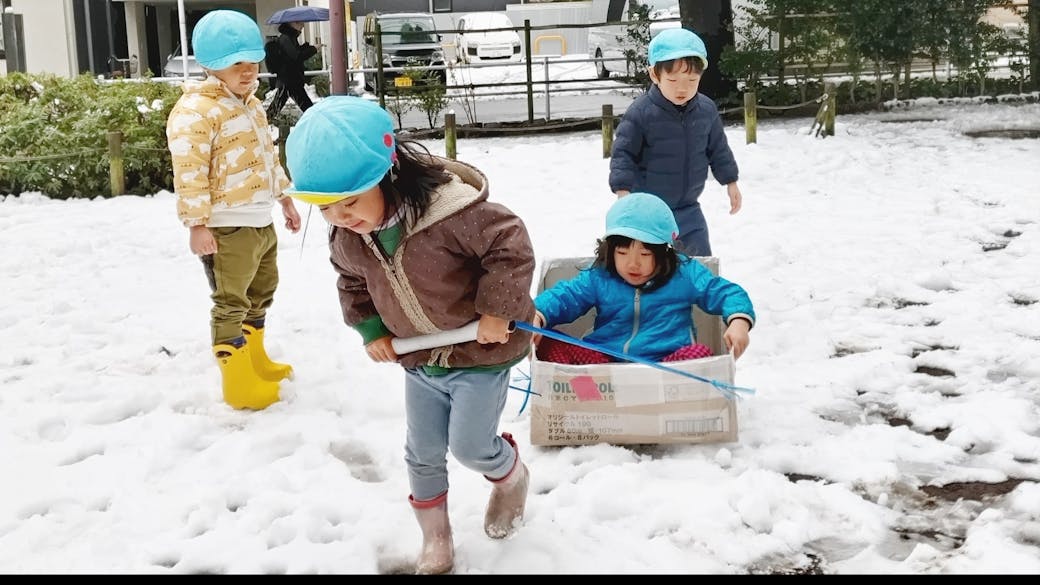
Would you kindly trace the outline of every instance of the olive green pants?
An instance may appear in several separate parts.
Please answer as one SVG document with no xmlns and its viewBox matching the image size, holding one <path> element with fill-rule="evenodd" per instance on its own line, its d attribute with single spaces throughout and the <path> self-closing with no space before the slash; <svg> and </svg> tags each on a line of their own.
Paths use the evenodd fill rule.
<svg viewBox="0 0 1040 585">
<path fill-rule="evenodd" d="M 278 282 L 277 255 L 277 235 L 273 224 L 263 228 L 245 227 L 227 227 L 209 228 L 217 243 L 217 254 L 203 256 L 202 260 L 212 293 L 211 326 L 212 341 L 214 345 L 231 342 L 243 336 L 242 325 L 244 321 L 262 321 L 271 305 Z"/>
</svg>

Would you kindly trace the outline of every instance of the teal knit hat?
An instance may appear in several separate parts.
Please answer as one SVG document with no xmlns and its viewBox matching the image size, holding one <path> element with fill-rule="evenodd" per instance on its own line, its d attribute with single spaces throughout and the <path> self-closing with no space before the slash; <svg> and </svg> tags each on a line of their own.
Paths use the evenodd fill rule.
<svg viewBox="0 0 1040 585">
<path fill-rule="evenodd" d="M 634 192 L 617 200 L 606 213 L 606 236 L 619 235 L 650 244 L 671 244 L 678 236 L 678 227 L 672 211 L 662 199 L 652 194 L 641 192 Z"/>
<path fill-rule="evenodd" d="M 192 33 L 192 45 L 197 62 L 204 68 L 216 71 L 225 69 L 239 62 L 259 63 L 265 59 L 264 41 L 258 25 L 252 18 L 245 14 L 234 10 L 213 10 L 202 17 L 195 26 Z"/>
<path fill-rule="evenodd" d="M 696 57 L 700 59 L 704 67 L 708 64 L 706 47 L 702 39 L 692 31 L 682 28 L 668 28 L 656 34 L 650 42 L 648 50 L 649 64 L 653 66 L 662 61 L 669 61 L 685 57 Z"/>
<path fill-rule="evenodd" d="M 292 197 L 311 204 L 324 205 L 365 192 L 380 182 L 396 160 L 396 147 L 393 122 L 388 112 L 376 103 L 359 97 L 338 95 L 324 98 L 306 111 L 300 118 L 286 141 L 286 164 L 295 185 L 285 192 Z"/>
</svg>

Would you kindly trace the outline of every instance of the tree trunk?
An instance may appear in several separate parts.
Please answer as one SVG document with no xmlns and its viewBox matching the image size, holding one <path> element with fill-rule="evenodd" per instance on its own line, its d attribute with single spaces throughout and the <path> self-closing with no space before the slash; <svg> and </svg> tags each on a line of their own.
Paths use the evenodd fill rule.
<svg viewBox="0 0 1040 585">
<path fill-rule="evenodd" d="M 1034 90 L 1040 90 L 1040 0 L 1028 0 L 1028 37 L 1030 68 L 1030 74 Z"/>
<path fill-rule="evenodd" d="M 876 106 L 880 111 L 884 99 L 882 93 L 883 89 L 882 72 L 881 64 L 878 60 L 874 62 L 875 72 L 875 96 Z"/>
<path fill-rule="evenodd" d="M 732 29 L 733 12 L 730 0 L 679 0 L 681 23 L 684 28 L 694 31 L 704 41 L 708 54 L 708 67 L 703 73 L 700 84 L 701 91 L 706 95 L 717 100 L 737 91 L 736 81 L 723 76 L 718 65 L 723 47 L 735 45 Z"/>
</svg>

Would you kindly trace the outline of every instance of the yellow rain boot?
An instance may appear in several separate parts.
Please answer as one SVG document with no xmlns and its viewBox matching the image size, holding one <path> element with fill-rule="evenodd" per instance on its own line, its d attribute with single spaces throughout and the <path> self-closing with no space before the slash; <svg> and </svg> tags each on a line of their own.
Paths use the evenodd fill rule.
<svg viewBox="0 0 1040 585">
<path fill-rule="evenodd" d="M 229 344 L 219 344 L 212 347 L 221 370 L 223 395 L 225 402 L 236 409 L 246 409 L 261 410 L 279 400 L 279 387 L 276 381 L 264 380 L 254 371 L 250 354 L 250 346 L 246 344 L 239 348 Z"/>
<path fill-rule="evenodd" d="M 274 362 L 268 357 L 264 344 L 264 327 L 258 328 L 248 324 L 243 324 L 242 329 L 249 347 L 253 368 L 261 378 L 271 381 L 279 381 L 287 378 L 292 379 L 293 375 L 293 369 L 289 364 Z"/>
</svg>

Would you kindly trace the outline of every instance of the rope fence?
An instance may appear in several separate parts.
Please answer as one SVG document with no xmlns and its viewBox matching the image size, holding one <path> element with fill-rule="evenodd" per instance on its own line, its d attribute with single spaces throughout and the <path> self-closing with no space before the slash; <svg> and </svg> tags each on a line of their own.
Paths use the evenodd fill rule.
<svg viewBox="0 0 1040 585">
<path fill-rule="evenodd" d="M 0 164 L 26 162 L 32 162 L 48 160 L 55 160 L 65 158 L 70 158 L 95 153 L 104 152 L 106 148 L 86 148 L 75 151 L 66 153 L 50 155 L 30 156 L 6 157 L 0 157 Z"/>
<path fill-rule="evenodd" d="M 820 104 L 810 130 L 818 137 L 834 136 L 836 100 L 833 83 L 826 83 L 823 95 L 802 103 L 788 106 L 768 106 L 758 105 L 753 92 L 744 93 L 744 106 L 720 110 L 720 116 L 743 111 L 745 122 L 746 144 L 757 143 L 757 110 L 774 111 L 785 111 L 801 108 L 813 104 Z M 0 157 L 0 164 L 10 164 L 43 161 L 77 157 L 106 152 L 109 165 L 111 195 L 116 196 L 125 194 L 124 150 L 161 153 L 167 152 L 165 148 L 152 147 L 124 144 L 122 131 L 107 132 L 107 148 L 86 148 L 61 154 L 30 156 Z M 610 158 L 616 121 L 611 103 L 602 107 L 601 124 L 603 147 L 602 158 Z M 459 132 L 454 113 L 447 113 L 445 117 L 444 135 L 446 156 L 455 160 Z M 465 127 L 462 134 L 515 134 L 530 132 L 530 127 L 495 126 L 491 127 Z M 542 131 L 557 131 L 582 127 L 595 126 L 595 119 L 561 121 L 539 127 Z M 409 138 L 420 139 L 438 135 L 442 132 L 439 128 L 409 133 Z M 280 156 L 284 167 L 284 139 L 279 138 Z M 286 137 L 291 129 L 279 126 L 280 137 Z"/>
<path fill-rule="evenodd" d="M 744 112 L 746 144 L 757 143 L 757 125 L 758 111 L 787 111 L 802 108 L 814 104 L 820 104 L 809 133 L 819 137 L 834 136 L 836 104 L 835 85 L 827 81 L 824 85 L 824 93 L 817 97 L 798 104 L 783 106 L 766 106 L 757 104 L 754 92 L 745 92 L 743 106 L 720 110 L 720 116 L 738 112 Z M 454 113 L 445 114 L 445 125 L 443 132 L 445 143 L 446 156 L 451 159 L 455 158 L 458 136 L 468 134 L 504 134 L 530 132 L 531 127 L 466 127 L 460 130 L 456 125 Z M 611 103 L 603 105 L 600 123 L 602 131 L 602 158 L 610 158 L 612 149 L 616 121 Z M 594 119 L 564 121 L 539 127 L 539 129 L 549 131 L 595 125 Z M 408 137 L 418 139 L 439 136 L 443 130 L 437 129 L 410 132 Z"/>
<path fill-rule="evenodd" d="M 27 163 L 74 158 L 105 153 L 109 168 L 110 190 L 112 196 L 125 195 L 125 177 L 123 152 L 127 150 L 132 151 L 160 153 L 169 152 L 164 148 L 127 144 L 123 142 L 124 136 L 122 132 L 114 131 L 106 134 L 107 147 L 83 148 L 59 154 L 24 156 L 0 157 L 0 165 L 7 164 Z"/>
</svg>

